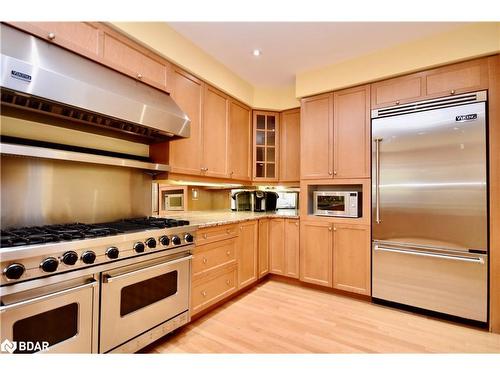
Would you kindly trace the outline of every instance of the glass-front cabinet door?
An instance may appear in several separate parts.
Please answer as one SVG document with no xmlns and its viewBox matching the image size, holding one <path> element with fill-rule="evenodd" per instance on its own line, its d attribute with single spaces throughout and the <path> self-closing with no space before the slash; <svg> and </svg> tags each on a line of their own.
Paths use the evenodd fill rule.
<svg viewBox="0 0 500 375">
<path fill-rule="evenodd" d="M 278 179 L 279 131 L 279 114 L 275 112 L 254 111 L 253 121 L 254 133 L 253 172 L 253 180 L 259 180 L 275 181 Z"/>
</svg>

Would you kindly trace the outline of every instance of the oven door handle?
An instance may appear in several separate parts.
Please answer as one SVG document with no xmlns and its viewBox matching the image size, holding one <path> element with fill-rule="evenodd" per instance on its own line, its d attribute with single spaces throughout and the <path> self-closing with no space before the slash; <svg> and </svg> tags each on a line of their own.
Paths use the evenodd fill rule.
<svg viewBox="0 0 500 375">
<path fill-rule="evenodd" d="M 3 313 L 13 309 L 26 306 L 46 300 L 61 296 L 67 294 L 72 293 L 84 289 L 97 286 L 98 282 L 94 279 L 90 279 L 88 283 L 67 289 L 66 289 L 49 294 L 29 299 L 29 300 L 22 301 L 8 305 L 0 307 L 0 313 Z"/>
<path fill-rule="evenodd" d="M 192 259 L 192 255 L 188 255 L 190 256 L 185 256 L 174 260 L 158 264 L 144 268 L 142 268 L 129 272 L 121 274 L 114 276 L 109 275 L 111 274 L 103 274 L 102 279 L 103 283 L 110 283 L 117 280 L 128 277 L 136 275 L 145 271 L 150 271 L 159 268 L 172 265 Z"/>
</svg>

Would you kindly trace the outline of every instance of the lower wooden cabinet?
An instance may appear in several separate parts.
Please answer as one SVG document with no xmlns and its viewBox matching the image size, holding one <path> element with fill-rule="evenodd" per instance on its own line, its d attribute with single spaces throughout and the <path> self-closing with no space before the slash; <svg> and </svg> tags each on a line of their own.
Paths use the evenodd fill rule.
<svg viewBox="0 0 500 375">
<path fill-rule="evenodd" d="M 244 222 L 239 224 L 239 236 L 237 237 L 236 246 L 238 265 L 238 287 L 244 287 L 254 282 L 258 279 L 258 221 L 256 220 Z"/>
<path fill-rule="evenodd" d="M 270 269 L 271 273 L 295 278 L 299 277 L 299 219 L 291 219 L 277 218 L 270 220 L 269 235 Z"/>
<path fill-rule="evenodd" d="M 208 273 L 205 277 L 201 278 L 193 279 L 191 294 L 191 314 L 194 315 L 207 308 L 217 302 L 229 296 L 237 290 L 238 276 L 238 268 L 236 263 L 230 265 L 216 269 Z"/>
<path fill-rule="evenodd" d="M 333 224 L 333 287 L 351 292 L 367 295 L 370 295 L 370 244 L 371 240 L 370 231 L 370 227 L 365 225 L 339 224 Z"/>
<path fill-rule="evenodd" d="M 236 238 L 232 238 L 226 240 L 210 243 L 196 247 L 193 253 L 192 264 L 192 273 L 194 278 L 201 276 L 208 271 L 223 265 L 236 261 Z"/>
<path fill-rule="evenodd" d="M 369 225 L 349 224 L 320 220 L 316 221 L 301 221 L 301 228 L 300 239 L 301 243 L 300 252 L 300 280 L 307 282 L 365 295 L 370 295 L 371 274 L 370 267 L 370 246 L 371 238 Z"/>
<path fill-rule="evenodd" d="M 332 273 L 333 269 L 332 265 L 333 249 L 333 227 L 332 223 L 321 221 L 301 221 L 300 226 L 300 280 L 302 281 L 329 287 L 332 287 Z"/>
<path fill-rule="evenodd" d="M 259 238 L 258 247 L 258 278 L 261 278 L 269 273 L 269 219 L 265 218 L 266 219 L 259 219 L 259 229 L 258 234 Z"/>
</svg>

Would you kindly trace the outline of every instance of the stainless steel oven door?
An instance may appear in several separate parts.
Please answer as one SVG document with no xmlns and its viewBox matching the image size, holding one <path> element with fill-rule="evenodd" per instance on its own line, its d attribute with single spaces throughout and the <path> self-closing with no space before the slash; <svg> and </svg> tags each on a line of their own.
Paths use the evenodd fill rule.
<svg viewBox="0 0 500 375">
<path fill-rule="evenodd" d="M 92 353 L 93 317 L 94 298 L 97 291 L 97 281 L 87 278 L 80 278 L 55 284 L 48 285 L 16 293 L 9 293 L 7 287 L 2 288 L 2 305 L 0 309 L 1 333 L 1 342 L 10 341 L 10 350 L 15 348 L 14 353 L 29 353 L 40 352 L 63 353 Z M 2 346 L 2 352 L 9 352 L 9 348 Z"/>
<path fill-rule="evenodd" d="M 99 351 L 103 353 L 107 352 L 150 329 L 184 312 L 189 310 L 189 300 L 191 255 L 173 259 L 169 257 L 143 262 L 133 266 L 117 268 L 102 274 L 101 307 L 101 329 Z"/>
</svg>

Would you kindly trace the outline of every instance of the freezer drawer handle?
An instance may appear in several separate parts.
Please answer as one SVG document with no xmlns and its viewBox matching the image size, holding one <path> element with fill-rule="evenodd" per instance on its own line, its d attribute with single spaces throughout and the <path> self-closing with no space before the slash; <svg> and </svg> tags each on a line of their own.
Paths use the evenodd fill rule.
<svg viewBox="0 0 500 375">
<path fill-rule="evenodd" d="M 190 256 L 185 256 L 172 261 L 162 263 L 154 265 L 149 267 L 143 268 L 122 274 L 114 276 L 107 274 L 103 274 L 103 283 L 110 283 L 117 280 L 139 274 L 145 271 L 149 271 L 169 265 L 169 266 L 178 263 L 186 261 L 192 259 L 192 255 L 188 255 Z"/>
<path fill-rule="evenodd" d="M 78 291 L 84 289 L 96 286 L 98 282 L 94 279 L 90 279 L 88 283 L 71 288 L 55 292 L 50 294 L 37 297 L 27 300 L 0 307 L 0 314 L 10 310 L 40 302 L 49 299 L 53 298 Z"/>
<path fill-rule="evenodd" d="M 478 258 L 474 257 L 465 257 L 448 255 L 440 254 L 435 254 L 424 252 L 411 251 L 394 249 L 391 248 L 381 247 L 375 244 L 374 249 L 377 251 L 382 251 L 399 253 L 413 255 L 430 257 L 461 261 L 467 262 L 484 264 L 484 259 L 479 257 Z"/>
</svg>

